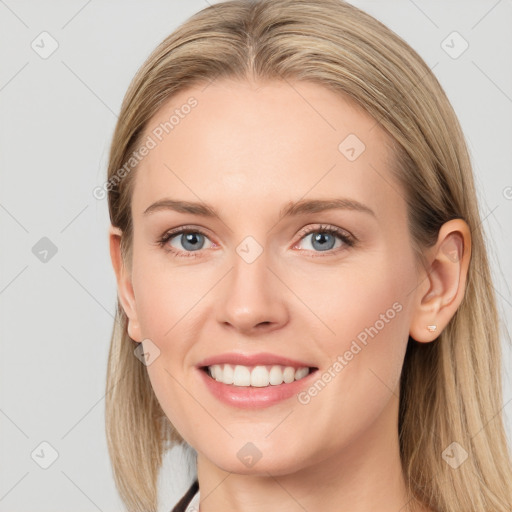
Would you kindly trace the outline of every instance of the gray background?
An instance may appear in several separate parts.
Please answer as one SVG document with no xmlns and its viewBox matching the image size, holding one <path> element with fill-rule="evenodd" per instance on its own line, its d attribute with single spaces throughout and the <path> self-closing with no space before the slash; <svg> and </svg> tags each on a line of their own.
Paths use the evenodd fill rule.
<svg viewBox="0 0 512 512">
<path fill-rule="evenodd" d="M 113 482 L 104 431 L 104 404 L 106 363 L 116 297 L 116 286 L 107 244 L 108 217 L 106 200 L 95 200 L 91 191 L 105 180 L 108 149 L 121 102 L 131 78 L 153 48 L 186 18 L 209 4 L 206 0 L 173 1 L 67 0 L 42 2 L 17 0 L 0 0 L 0 224 L 1 228 L 0 323 L 0 511 L 104 511 L 123 510 Z M 451 1 L 353 1 L 394 30 L 419 52 L 440 80 L 458 114 L 471 151 L 482 212 L 483 225 L 487 233 L 504 335 L 504 411 L 511 439 L 512 389 L 510 374 L 512 355 L 508 344 L 512 312 L 511 280 L 512 160 L 512 0 Z M 185 490 L 191 477 L 183 469 L 186 453 L 177 448 L 168 456 L 161 486 L 162 510 L 169 510 Z M 55 52 L 44 60 L 30 45 L 46 30 L 59 45 Z M 449 55 L 441 44 L 455 30 L 469 43 L 469 48 L 457 58 Z M 41 262 L 41 250 L 50 246 L 46 236 L 58 251 Z M 51 462 L 52 449 L 39 444 L 46 441 L 59 455 L 47 470 L 38 465 Z M 452 54 L 461 49 L 461 39 L 454 39 Z"/>
</svg>

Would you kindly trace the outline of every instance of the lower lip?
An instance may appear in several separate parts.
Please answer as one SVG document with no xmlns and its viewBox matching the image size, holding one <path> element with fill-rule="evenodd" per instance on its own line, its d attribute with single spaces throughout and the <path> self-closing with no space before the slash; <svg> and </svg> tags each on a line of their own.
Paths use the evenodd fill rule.
<svg viewBox="0 0 512 512">
<path fill-rule="evenodd" d="M 207 387 L 214 396 L 221 401 L 229 405 L 241 408 L 261 408 L 273 405 L 287 399 L 299 393 L 301 389 L 308 385 L 313 376 L 317 373 L 317 370 L 310 372 L 307 376 L 295 381 L 278 385 L 270 385 L 266 387 L 237 386 L 229 385 L 219 382 L 211 377 L 203 369 L 198 369 L 200 375 Z"/>
</svg>

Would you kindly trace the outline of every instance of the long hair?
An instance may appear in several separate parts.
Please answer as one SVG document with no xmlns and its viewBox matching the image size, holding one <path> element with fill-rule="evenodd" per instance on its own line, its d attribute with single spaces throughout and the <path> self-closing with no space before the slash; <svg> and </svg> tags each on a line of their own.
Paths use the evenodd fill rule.
<svg viewBox="0 0 512 512">
<path fill-rule="evenodd" d="M 442 512 L 479 511 L 510 512 L 512 504 L 512 470 L 502 416 L 501 355 L 498 314 L 475 191 L 471 164 L 462 129 L 442 87 L 425 62 L 405 41 L 376 19 L 342 0 L 234 0 L 215 4 L 193 15 L 154 50 L 136 74 L 124 98 L 111 145 L 108 167 L 108 204 L 111 223 L 122 230 L 121 248 L 125 265 L 131 270 L 133 228 L 130 205 L 137 166 L 125 167 L 140 144 L 149 119 L 178 91 L 221 78 L 276 80 L 300 80 L 314 82 L 357 102 L 391 137 L 395 149 L 392 170 L 407 195 L 408 225 L 417 260 L 422 263 L 424 250 L 436 242 L 440 225 L 453 218 L 461 218 L 471 227 L 472 253 L 463 301 L 441 335 L 432 343 L 417 343 L 409 339 L 400 381 L 399 434 L 402 467 L 408 489 L 414 500 Z M 129 512 L 155 512 L 158 504 L 157 482 L 164 452 L 183 439 L 167 419 L 151 387 L 146 367 L 133 355 L 137 344 L 127 333 L 127 318 L 118 299 L 109 355 L 106 391 L 106 435 L 117 489 Z M 457 469 L 446 462 L 443 454 L 454 449 L 467 451 L 468 457 Z"/>
</svg>

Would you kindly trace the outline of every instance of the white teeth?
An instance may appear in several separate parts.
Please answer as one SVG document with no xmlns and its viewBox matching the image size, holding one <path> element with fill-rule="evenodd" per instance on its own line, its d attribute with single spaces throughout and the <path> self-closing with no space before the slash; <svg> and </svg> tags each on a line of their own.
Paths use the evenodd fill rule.
<svg viewBox="0 0 512 512">
<path fill-rule="evenodd" d="M 237 365 L 234 370 L 233 381 L 234 386 L 250 386 L 251 382 L 251 373 L 248 367 Z M 218 372 L 218 376 L 219 374 L 221 372 Z M 223 378 L 222 381 L 223 383 Z"/>
<path fill-rule="evenodd" d="M 298 380 L 308 375 L 309 373 L 309 368 L 299 368 L 295 373 L 295 379 Z"/>
<path fill-rule="evenodd" d="M 283 379 L 285 383 L 290 383 L 294 381 L 295 379 L 295 369 L 291 367 L 286 367 L 283 373 Z"/>
<path fill-rule="evenodd" d="M 290 383 L 296 380 L 300 380 L 309 374 L 309 367 L 303 367 L 296 369 L 289 366 L 285 367 L 280 365 L 247 367 L 242 365 L 233 366 L 228 364 L 222 365 L 213 365 L 208 367 L 211 377 L 220 382 L 242 387 L 266 387 L 270 385 L 279 385 L 283 383 Z"/>
<path fill-rule="evenodd" d="M 222 377 L 223 374 L 222 369 L 219 365 L 214 365 L 210 368 L 211 370 L 211 374 L 214 379 L 220 381 Z"/>
<path fill-rule="evenodd" d="M 272 367 L 269 373 L 269 383 L 272 385 L 278 385 L 283 383 L 283 372 L 281 367 L 279 366 L 272 366 Z"/>
<path fill-rule="evenodd" d="M 251 374 L 251 380 L 250 384 L 254 387 L 264 387 L 269 385 L 269 374 L 264 366 L 257 366 L 252 370 Z"/>
<path fill-rule="evenodd" d="M 234 371 L 232 366 L 228 365 L 224 365 L 222 380 L 225 384 L 233 384 L 234 382 Z M 221 370 L 222 371 L 222 367 L 219 367 Z"/>
</svg>

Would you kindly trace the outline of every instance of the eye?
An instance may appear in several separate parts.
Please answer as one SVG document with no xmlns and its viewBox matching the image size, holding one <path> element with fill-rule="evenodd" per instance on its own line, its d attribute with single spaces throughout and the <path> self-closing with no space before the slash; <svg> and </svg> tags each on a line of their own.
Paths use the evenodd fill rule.
<svg viewBox="0 0 512 512">
<path fill-rule="evenodd" d="M 185 257 L 196 257 L 200 254 L 193 254 L 200 252 L 200 250 L 204 248 L 205 240 L 208 240 L 206 233 L 197 228 L 190 228 L 185 226 L 174 230 L 166 232 L 157 242 L 164 250 L 174 253 L 176 256 Z M 175 245 L 182 246 L 185 250 L 181 249 Z"/>
<path fill-rule="evenodd" d="M 301 231 L 300 235 L 302 240 L 310 240 L 310 245 L 313 249 L 306 248 L 307 250 L 311 250 L 314 252 L 325 252 L 329 254 L 336 253 L 341 250 L 354 246 L 356 241 L 354 237 L 347 232 L 334 226 L 326 226 L 322 225 L 320 226 Z M 340 240 L 341 244 L 334 248 L 336 244 L 336 239 Z M 293 247 L 297 247 L 300 244 L 297 244 Z"/>
<path fill-rule="evenodd" d="M 181 227 L 167 232 L 157 241 L 158 245 L 168 252 L 174 253 L 177 257 L 199 257 L 203 255 L 201 249 L 214 247 L 215 245 L 210 240 L 210 247 L 205 247 L 205 240 L 209 240 L 206 233 L 201 230 L 202 229 L 186 226 Z M 300 232 L 301 241 L 313 234 L 310 244 L 313 249 L 306 249 L 313 252 L 323 252 L 329 254 L 337 253 L 340 250 L 344 250 L 355 245 L 356 239 L 346 231 L 334 226 L 326 226 L 322 225 L 312 228 L 308 228 Z M 341 241 L 337 248 L 334 248 L 337 240 Z M 294 244 L 294 249 L 301 243 Z"/>
</svg>

